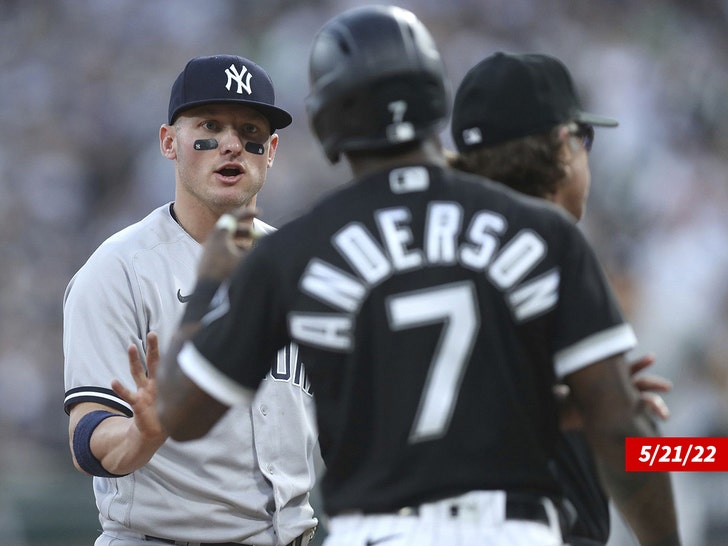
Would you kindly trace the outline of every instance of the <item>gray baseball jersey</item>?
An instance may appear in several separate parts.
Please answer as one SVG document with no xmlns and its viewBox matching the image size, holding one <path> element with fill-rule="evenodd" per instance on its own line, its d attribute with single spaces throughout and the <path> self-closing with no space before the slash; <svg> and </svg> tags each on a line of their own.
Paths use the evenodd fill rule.
<svg viewBox="0 0 728 546">
<path fill-rule="evenodd" d="M 133 533 L 189 541 L 217 542 L 232 541 L 267 546 L 287 543 L 316 524 L 308 495 L 314 484 L 314 452 L 318 449 L 313 402 L 306 376 L 294 344 L 280 351 L 253 405 L 233 407 L 203 439 L 182 443 L 168 440 L 144 467 L 127 476 L 113 479 L 93 477 L 94 491 L 104 532 L 120 534 L 126 529 Z M 104 242 L 70 281 L 64 298 L 65 410 L 80 402 L 93 400 L 132 415 L 130 407 L 109 388 L 114 377 L 133 388 L 126 348 L 133 342 L 144 356 L 146 336 L 149 331 L 157 331 L 162 352 L 168 345 L 181 319 L 187 297 L 192 293 L 201 246 L 180 227 L 166 204 Z M 256 219 L 256 227 L 268 232 L 274 229 Z"/>
</svg>

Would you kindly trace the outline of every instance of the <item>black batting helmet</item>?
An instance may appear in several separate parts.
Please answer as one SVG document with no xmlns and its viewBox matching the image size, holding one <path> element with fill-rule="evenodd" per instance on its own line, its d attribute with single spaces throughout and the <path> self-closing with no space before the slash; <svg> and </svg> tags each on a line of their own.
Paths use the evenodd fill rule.
<svg viewBox="0 0 728 546">
<path fill-rule="evenodd" d="M 382 150 L 421 140 L 437 131 L 449 115 L 449 94 L 443 62 L 431 35 L 421 21 L 410 11 L 393 6 L 368 6 L 349 10 L 329 21 L 317 34 L 312 45 L 309 68 L 311 90 L 306 103 L 310 123 L 330 162 L 336 163 L 341 152 L 363 150 L 371 151 Z"/>
</svg>

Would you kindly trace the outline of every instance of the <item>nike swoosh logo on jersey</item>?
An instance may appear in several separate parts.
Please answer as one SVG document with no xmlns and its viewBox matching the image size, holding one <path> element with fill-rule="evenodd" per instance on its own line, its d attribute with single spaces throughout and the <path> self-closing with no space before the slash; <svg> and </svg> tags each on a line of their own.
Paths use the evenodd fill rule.
<svg viewBox="0 0 728 546">
<path fill-rule="evenodd" d="M 394 534 L 386 536 L 376 539 L 367 539 L 366 544 L 366 546 L 372 546 L 391 540 L 400 536 L 401 536 L 401 533 L 397 533 L 399 534 Z"/>
<path fill-rule="evenodd" d="M 181 290 L 179 288 L 177 292 L 177 297 L 180 302 L 182 303 L 186 303 L 190 301 L 192 297 L 192 294 L 186 296 L 181 294 Z"/>
</svg>

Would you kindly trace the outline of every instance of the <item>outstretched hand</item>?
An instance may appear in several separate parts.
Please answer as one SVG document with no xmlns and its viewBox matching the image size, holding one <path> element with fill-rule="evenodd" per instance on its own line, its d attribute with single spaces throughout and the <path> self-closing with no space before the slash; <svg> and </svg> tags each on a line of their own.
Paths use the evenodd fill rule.
<svg viewBox="0 0 728 546">
<path fill-rule="evenodd" d="M 260 236 L 253 226 L 253 220 L 259 211 L 253 207 L 241 207 L 229 213 L 223 214 L 217 222 L 213 230 L 206 240 L 203 246 L 203 252 L 198 267 L 198 279 L 203 279 L 223 281 L 229 277 L 241 259 L 252 247 L 256 239 Z"/>
<path fill-rule="evenodd" d="M 654 355 L 646 355 L 629 364 L 630 375 L 633 384 L 639 392 L 642 400 L 651 412 L 662 420 L 668 419 L 670 415 L 669 408 L 659 393 L 669 392 L 672 388 L 672 383 L 667 379 L 657 375 L 649 374 L 637 375 L 644 369 L 654 364 L 655 360 Z"/>
<path fill-rule="evenodd" d="M 130 405 L 133 411 L 135 424 L 142 437 L 148 439 L 158 439 L 165 436 L 164 432 L 156 412 L 157 384 L 156 380 L 157 368 L 160 358 L 157 333 L 151 332 L 147 334 L 146 371 L 143 365 L 136 345 L 129 345 L 128 351 L 129 367 L 136 386 L 136 391 L 132 391 L 116 379 L 112 381 L 111 387 L 116 394 Z"/>
<path fill-rule="evenodd" d="M 638 390 L 642 401 L 652 414 L 662 420 L 668 419 L 670 415 L 669 408 L 659 393 L 669 392 L 672 388 L 672 384 L 668 379 L 652 374 L 640 374 L 641 371 L 655 363 L 654 355 L 649 354 L 629 363 L 629 372 L 633 386 Z M 584 425 L 583 418 L 572 398 L 568 386 L 561 384 L 554 387 L 554 391 L 560 411 L 560 426 L 562 430 L 569 430 L 582 429 Z"/>
</svg>

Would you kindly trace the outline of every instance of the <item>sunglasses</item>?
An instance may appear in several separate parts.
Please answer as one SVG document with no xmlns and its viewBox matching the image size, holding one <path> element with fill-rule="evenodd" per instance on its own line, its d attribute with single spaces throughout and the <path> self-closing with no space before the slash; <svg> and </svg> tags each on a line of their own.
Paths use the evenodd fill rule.
<svg viewBox="0 0 728 546">
<path fill-rule="evenodd" d="M 580 139 L 584 148 L 587 152 L 591 151 L 593 144 L 595 135 L 594 128 L 592 125 L 581 123 L 575 123 L 570 129 L 570 134 Z"/>
</svg>

